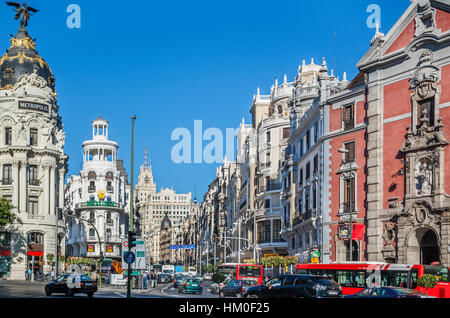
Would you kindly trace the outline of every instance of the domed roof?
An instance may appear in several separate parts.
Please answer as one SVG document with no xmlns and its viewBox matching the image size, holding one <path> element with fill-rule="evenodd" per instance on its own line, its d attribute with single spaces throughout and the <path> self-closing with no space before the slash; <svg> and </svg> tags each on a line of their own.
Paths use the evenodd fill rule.
<svg viewBox="0 0 450 318">
<path fill-rule="evenodd" d="M 161 224 L 161 228 L 160 228 L 163 232 L 163 230 L 167 230 L 167 229 L 172 227 L 171 222 L 167 214 L 168 213 L 166 213 L 163 219 Z"/>
<path fill-rule="evenodd" d="M 30 37 L 25 28 L 20 28 L 17 34 L 10 39 L 11 43 L 11 47 L 7 51 L 0 59 L 0 90 L 5 89 L 12 89 L 22 75 L 35 73 L 46 80 L 48 85 L 53 91 L 55 88 L 55 79 L 46 61 L 40 57 L 35 49 L 36 45 L 31 37 Z"/>
</svg>

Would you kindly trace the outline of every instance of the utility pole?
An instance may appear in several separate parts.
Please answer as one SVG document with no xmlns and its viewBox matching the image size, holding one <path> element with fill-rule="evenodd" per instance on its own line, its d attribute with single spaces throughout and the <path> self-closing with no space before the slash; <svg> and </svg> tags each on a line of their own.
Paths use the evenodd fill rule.
<svg viewBox="0 0 450 318">
<path fill-rule="evenodd" d="M 59 243 L 58 236 L 58 225 L 60 209 L 62 213 L 62 209 L 58 208 L 56 208 L 55 214 L 55 280 L 58 276 L 59 269 L 58 262 L 58 247 Z"/>
<path fill-rule="evenodd" d="M 134 175 L 133 171 L 134 167 L 134 122 L 137 116 L 133 115 L 131 118 L 132 122 L 131 135 L 131 175 L 130 198 L 130 204 L 129 227 L 129 233 L 133 232 L 134 224 L 134 202 L 133 191 Z M 127 298 L 131 298 L 131 282 L 132 264 L 128 264 L 127 277 L 128 277 L 127 282 Z M 131 252 L 132 246 L 132 242 L 128 242 L 128 251 Z"/>
</svg>

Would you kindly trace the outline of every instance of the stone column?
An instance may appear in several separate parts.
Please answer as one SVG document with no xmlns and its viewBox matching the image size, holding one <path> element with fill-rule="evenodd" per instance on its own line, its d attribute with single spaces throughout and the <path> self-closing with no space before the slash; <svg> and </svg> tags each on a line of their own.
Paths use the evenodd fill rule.
<svg viewBox="0 0 450 318">
<path fill-rule="evenodd" d="M 367 96 L 367 153 L 368 157 L 367 162 L 367 232 L 368 239 L 367 244 L 367 249 L 368 261 L 383 261 L 382 252 L 382 223 L 379 218 L 379 214 L 383 209 L 383 103 L 383 87 L 379 84 L 380 70 L 377 73 L 372 75 L 374 79 L 369 85 Z"/>
<path fill-rule="evenodd" d="M 26 212 L 27 210 L 27 186 L 28 188 L 26 172 L 27 172 L 27 164 L 25 161 L 21 161 L 19 175 L 20 173 L 19 181 L 20 179 L 20 189 L 19 196 L 20 194 L 19 203 L 19 207 L 21 212 Z"/>
<path fill-rule="evenodd" d="M 50 167 L 48 164 L 44 164 L 43 167 L 44 173 L 45 175 L 43 188 L 44 188 L 43 196 L 44 204 L 44 213 L 46 214 L 50 214 L 50 208 L 49 201 L 50 195 L 49 191 L 50 177 Z"/>
<path fill-rule="evenodd" d="M 14 161 L 12 164 L 12 169 L 13 189 L 12 200 L 12 204 L 19 212 L 19 161 Z"/>
<path fill-rule="evenodd" d="M 60 169 L 59 170 L 59 198 L 58 207 L 63 208 L 64 206 L 64 186 L 65 170 L 66 169 L 62 168 Z"/>
</svg>

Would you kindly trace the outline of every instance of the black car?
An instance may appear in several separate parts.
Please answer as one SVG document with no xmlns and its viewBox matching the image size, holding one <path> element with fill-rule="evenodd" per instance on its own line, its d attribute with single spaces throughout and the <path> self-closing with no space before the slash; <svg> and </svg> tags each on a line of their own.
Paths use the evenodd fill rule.
<svg viewBox="0 0 450 318">
<path fill-rule="evenodd" d="M 88 297 L 93 297 L 94 293 L 98 291 L 97 282 L 93 280 L 87 276 L 83 275 L 76 275 L 66 274 L 59 277 L 55 280 L 49 283 L 45 287 L 45 292 L 47 296 L 51 296 L 54 293 L 62 293 L 68 296 L 74 296 L 75 294 L 86 293 Z"/>
<path fill-rule="evenodd" d="M 366 288 L 357 293 L 353 295 L 348 295 L 344 298 L 427 298 L 427 295 L 415 290 L 396 287 L 373 287 L 371 288 Z"/>
<path fill-rule="evenodd" d="M 258 282 L 254 280 L 231 280 L 227 285 L 223 287 L 220 293 L 221 298 L 229 297 L 238 298 L 242 298 L 243 295 L 247 289 L 254 286 L 258 286 Z"/>
<path fill-rule="evenodd" d="M 243 296 L 247 298 L 317 298 L 342 297 L 342 289 L 338 283 L 325 277 L 308 275 L 282 275 L 272 279 L 260 286 L 251 287 L 247 289 Z"/>
<path fill-rule="evenodd" d="M 174 279 L 173 282 L 173 286 L 174 288 L 178 288 L 178 284 L 185 280 L 187 277 L 186 275 L 182 274 L 176 274 Z"/>
</svg>

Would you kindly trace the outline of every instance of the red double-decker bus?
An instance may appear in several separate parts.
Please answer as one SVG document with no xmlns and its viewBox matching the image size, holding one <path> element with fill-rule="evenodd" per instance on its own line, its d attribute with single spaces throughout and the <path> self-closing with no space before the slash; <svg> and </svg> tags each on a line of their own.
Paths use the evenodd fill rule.
<svg viewBox="0 0 450 318">
<path fill-rule="evenodd" d="M 218 272 L 230 277 L 232 279 L 240 280 L 244 279 L 249 280 L 253 280 L 257 281 L 258 285 L 261 285 L 263 281 L 263 266 L 261 265 L 244 264 L 230 263 L 225 263 L 218 266 Z"/>
<path fill-rule="evenodd" d="M 295 268 L 295 274 L 303 274 L 325 276 L 336 281 L 341 285 L 344 295 L 352 295 L 360 291 L 365 288 L 373 286 L 386 286 L 407 288 L 416 290 L 438 298 L 450 298 L 450 281 L 449 268 L 441 266 L 421 265 L 411 265 L 378 263 L 369 263 L 346 263 L 324 264 L 297 264 Z M 417 285 L 417 279 L 425 274 L 432 274 L 437 278 L 438 282 L 435 288 L 426 290 Z"/>
</svg>

